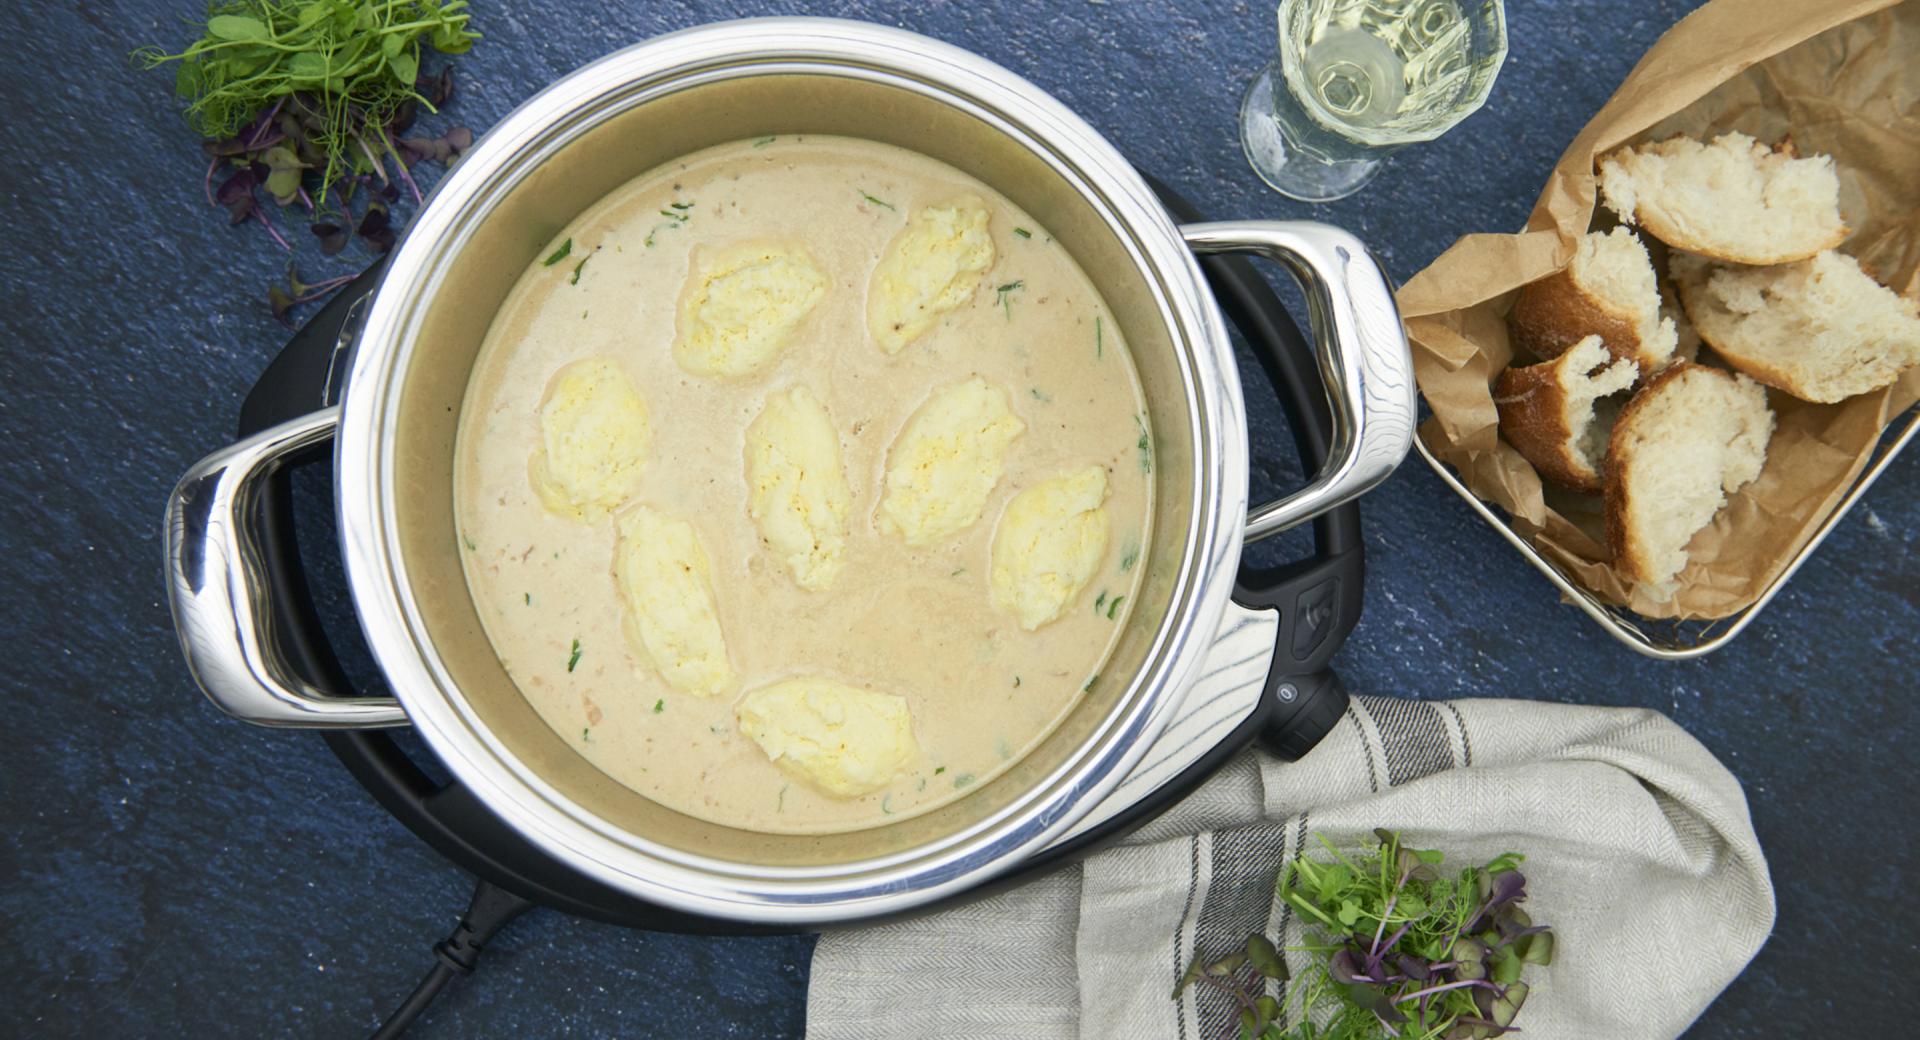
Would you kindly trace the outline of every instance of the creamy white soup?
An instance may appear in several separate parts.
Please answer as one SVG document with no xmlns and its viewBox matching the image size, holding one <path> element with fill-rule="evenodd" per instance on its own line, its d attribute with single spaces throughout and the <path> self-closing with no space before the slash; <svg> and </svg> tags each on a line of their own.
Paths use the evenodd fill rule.
<svg viewBox="0 0 1920 1040">
<path fill-rule="evenodd" d="M 1088 279 L 1048 230 L 991 188 L 945 164 L 887 145 L 840 137 L 782 136 L 720 145 L 646 174 L 595 204 L 534 258 L 490 328 L 463 405 L 457 450 L 456 513 L 468 587 L 500 661 L 541 716 L 600 770 L 651 799 L 706 821 L 767 832 L 822 833 L 885 825 L 967 794 L 1034 748 L 1094 681 L 1132 605 L 1151 513 L 1152 444 L 1136 374 L 1112 316 Z"/>
</svg>

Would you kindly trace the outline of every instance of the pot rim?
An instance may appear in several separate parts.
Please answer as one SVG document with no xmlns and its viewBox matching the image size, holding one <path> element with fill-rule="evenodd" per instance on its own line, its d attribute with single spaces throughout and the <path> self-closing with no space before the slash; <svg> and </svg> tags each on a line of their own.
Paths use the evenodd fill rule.
<svg viewBox="0 0 1920 1040">
<path fill-rule="evenodd" d="M 844 20 L 798 17 L 739 20 L 692 28 L 627 47 L 562 77 L 502 119 L 442 180 L 412 223 L 368 309 L 352 358 L 336 445 L 336 502 L 347 578 L 368 643 L 410 719 L 447 767 L 502 819 L 560 861 L 637 897 L 692 914 L 778 923 L 822 923 L 900 912 L 978 884 L 1058 839 L 1123 780 L 1166 724 L 1197 677 L 1232 590 L 1247 509 L 1246 452 L 1240 387 L 1222 322 L 1196 262 L 1171 219 L 1127 160 L 1091 126 L 1041 89 L 977 54 L 903 30 Z M 1192 527 L 1185 539 L 1177 588 L 1148 658 L 1107 717 L 1069 759 L 1015 801 L 959 832 L 882 857 L 818 867 L 764 867 L 714 859 L 648 840 L 593 816 L 538 775 L 493 735 L 468 704 L 430 642 L 398 542 L 394 455 L 400 384 L 445 257 L 453 256 L 497 202 L 543 161 L 591 128 L 665 93 L 725 78 L 795 72 L 851 76 L 897 85 L 962 109 L 1027 147 L 1088 197 L 1124 244 L 1152 288 L 1182 362 L 1189 432 L 1194 446 Z"/>
</svg>

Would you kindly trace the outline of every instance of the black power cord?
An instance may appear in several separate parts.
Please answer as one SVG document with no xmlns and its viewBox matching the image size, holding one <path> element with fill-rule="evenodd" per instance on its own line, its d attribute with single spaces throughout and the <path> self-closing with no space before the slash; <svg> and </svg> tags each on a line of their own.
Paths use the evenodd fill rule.
<svg viewBox="0 0 1920 1040">
<path fill-rule="evenodd" d="M 485 880 L 479 880 L 468 908 L 454 932 L 434 947 L 437 962 L 415 988 L 372 1035 L 372 1040 L 391 1040 L 402 1035 L 453 978 L 472 974 L 483 946 L 507 924 L 533 907 L 534 903 Z"/>
</svg>

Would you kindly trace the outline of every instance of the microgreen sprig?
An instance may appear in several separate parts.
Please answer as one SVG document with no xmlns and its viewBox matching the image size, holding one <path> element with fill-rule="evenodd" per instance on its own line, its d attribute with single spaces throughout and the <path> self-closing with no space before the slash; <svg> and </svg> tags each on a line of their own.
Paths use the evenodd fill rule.
<svg viewBox="0 0 1920 1040">
<path fill-rule="evenodd" d="M 1519 905 L 1526 897 L 1520 854 L 1507 852 L 1482 866 L 1443 876 L 1441 852 L 1405 847 L 1396 831 L 1376 830 L 1377 847 L 1352 857 L 1320 838 L 1331 862 L 1298 857 L 1281 869 L 1278 892 L 1309 929 L 1310 942 L 1293 950 L 1309 954 L 1310 965 L 1296 977 L 1266 937 L 1250 936 L 1245 947 L 1209 962 L 1199 957 L 1177 983 L 1175 998 L 1196 982 L 1230 995 L 1241 1010 L 1235 1025 L 1240 1037 L 1254 1040 L 1486 1040 L 1518 1030 L 1512 1025 L 1530 989 L 1520 978 L 1525 966 L 1551 964 L 1555 936 L 1546 926 L 1536 926 Z M 1278 982 L 1278 998 L 1266 993 L 1268 979 Z"/>
<path fill-rule="evenodd" d="M 472 132 L 459 126 L 440 136 L 405 136 L 421 109 L 435 113 L 452 95 L 450 70 L 427 76 L 421 68 L 424 50 L 463 54 L 479 36 L 468 29 L 467 0 L 223 0 L 210 7 L 199 39 L 175 54 L 150 45 L 134 51 L 134 60 L 147 69 L 173 65 L 175 92 L 187 102 L 187 120 L 203 137 L 209 163 L 204 180 L 208 203 L 227 209 L 231 224 L 257 222 L 284 250 L 294 251 L 257 194 L 262 190 L 284 210 L 300 207 L 324 254 L 336 254 L 357 235 L 376 252 L 386 252 L 396 241 L 390 210 L 404 186 L 418 203 L 424 196 L 410 169 L 422 160 L 448 164 L 472 144 Z M 269 298 L 279 318 L 304 294 L 281 292 Z M 351 204 L 357 189 L 365 189 L 366 202 L 356 215 Z"/>
<path fill-rule="evenodd" d="M 349 165 L 367 172 L 399 154 L 385 130 L 410 102 L 436 112 L 436 104 L 419 91 L 423 44 L 446 54 L 464 53 L 479 36 L 467 29 L 466 0 L 237 0 L 212 7 L 201 39 L 172 55 L 150 45 L 135 52 L 135 59 L 148 68 L 176 63 L 175 90 L 188 103 L 187 116 L 197 131 L 214 140 L 232 139 L 268 109 L 289 110 L 310 121 L 306 136 L 322 154 L 321 191 L 341 178 Z"/>
</svg>

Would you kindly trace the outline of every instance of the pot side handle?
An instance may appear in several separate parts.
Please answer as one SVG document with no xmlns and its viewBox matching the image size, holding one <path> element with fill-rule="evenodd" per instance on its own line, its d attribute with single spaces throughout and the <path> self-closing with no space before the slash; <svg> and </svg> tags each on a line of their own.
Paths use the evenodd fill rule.
<svg viewBox="0 0 1920 1040">
<path fill-rule="evenodd" d="M 287 662 L 276 641 L 268 580 L 257 535 L 260 495 L 267 479 L 295 455 L 330 440 L 339 421 L 337 405 L 270 428 L 201 459 L 178 483 L 169 498 L 163 535 L 170 606 L 187 664 L 197 683 L 218 708 L 243 721 L 270 727 L 343 729 L 401 726 L 409 722 L 397 700 L 387 697 L 330 697 L 299 676 Z"/>
<path fill-rule="evenodd" d="M 1195 253 L 1248 253 L 1280 263 L 1299 284 L 1308 303 L 1311 333 L 1334 424 L 1327 461 L 1306 488 L 1249 510 L 1246 535 L 1250 542 L 1286 530 L 1365 493 L 1388 477 L 1411 448 L 1417 415 L 1416 392 L 1406 337 L 1386 272 L 1358 238 L 1340 228 L 1311 221 L 1248 221 L 1187 224 L 1180 231 Z"/>
</svg>

